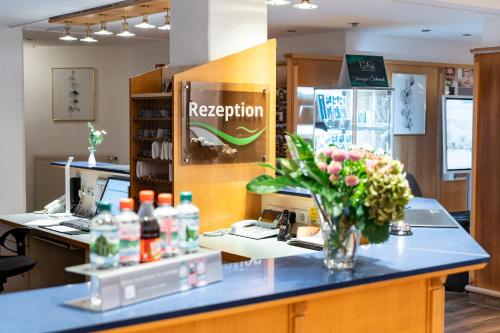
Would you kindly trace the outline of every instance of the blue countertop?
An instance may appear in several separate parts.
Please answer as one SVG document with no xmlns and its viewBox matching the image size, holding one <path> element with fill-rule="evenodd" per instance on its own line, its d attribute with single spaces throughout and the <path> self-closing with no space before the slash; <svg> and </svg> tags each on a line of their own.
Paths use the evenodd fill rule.
<svg viewBox="0 0 500 333">
<path fill-rule="evenodd" d="M 75 161 L 71 163 L 71 168 L 98 171 L 107 172 L 115 174 L 119 174 L 129 176 L 130 174 L 130 165 L 122 165 L 109 163 L 105 163 L 99 162 L 93 167 L 88 165 L 87 161 Z M 65 166 L 67 162 L 51 162 L 50 165 L 61 167 Z"/>
<path fill-rule="evenodd" d="M 355 269 L 349 272 L 338 272 L 330 273 L 323 267 L 321 252 L 305 255 L 229 264 L 223 265 L 223 280 L 218 283 L 185 292 L 163 297 L 104 313 L 93 313 L 64 306 L 64 302 L 89 296 L 89 284 L 81 284 L 0 295 L 0 307 L 1 329 L 7 332 L 85 331 L 111 328 L 182 316 L 296 296 L 433 272 L 488 262 L 489 256 L 462 228 L 413 228 L 414 235 L 409 237 L 391 237 L 388 242 L 380 245 L 361 246 L 357 263 Z M 416 209 L 440 209 L 441 207 L 436 201 L 428 199 L 414 199 L 411 204 Z"/>
</svg>

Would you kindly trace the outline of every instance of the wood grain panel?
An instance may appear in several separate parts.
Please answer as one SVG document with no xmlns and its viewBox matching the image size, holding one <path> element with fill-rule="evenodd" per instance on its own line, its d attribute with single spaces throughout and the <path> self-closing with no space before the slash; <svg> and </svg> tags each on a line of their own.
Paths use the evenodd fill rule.
<svg viewBox="0 0 500 333">
<path fill-rule="evenodd" d="M 279 300 L 248 305 L 207 312 L 114 329 L 106 332 L 250 332 L 287 332 L 291 333 L 320 332 L 368 332 L 399 333 L 403 332 L 420 333 L 441 333 L 444 329 L 444 289 L 443 284 L 447 275 L 471 269 L 481 269 L 485 264 L 481 264 L 403 278 L 287 298 Z"/>
<path fill-rule="evenodd" d="M 500 233 L 500 225 L 498 221 L 500 216 L 500 178 L 498 174 L 500 167 L 500 74 L 500 53 L 476 54 L 475 59 L 475 80 L 474 95 L 475 103 L 474 126 L 473 175 L 472 224 L 472 235 L 491 256 L 490 261 L 486 269 L 475 273 L 474 278 L 474 286 L 495 291 L 500 291 L 500 243 L 497 238 Z"/>
<path fill-rule="evenodd" d="M 201 165 L 181 165 L 181 139 L 182 81 L 229 82 L 227 83 L 263 84 L 269 87 L 267 98 L 268 111 L 266 116 L 268 160 L 271 164 L 275 164 L 275 141 L 276 65 L 276 40 L 271 40 L 266 43 L 230 56 L 187 70 L 174 76 L 174 189 L 176 204 L 179 200 L 178 195 L 181 191 L 191 191 L 193 195 L 193 201 L 200 209 L 200 232 L 227 227 L 234 222 L 247 218 L 257 218 L 260 212 L 260 196 L 246 192 L 246 183 L 250 180 L 266 171 L 255 163 L 235 164 Z"/>
<path fill-rule="evenodd" d="M 390 81 L 393 73 L 421 74 L 426 76 L 427 80 L 426 99 L 426 128 L 425 135 L 402 135 L 394 136 L 394 157 L 400 159 L 405 166 L 406 171 L 412 173 L 415 177 L 421 189 L 423 196 L 433 198 L 438 198 L 438 183 L 441 179 L 438 165 L 440 157 L 438 154 L 439 150 L 438 145 L 439 108 L 441 99 L 439 84 L 439 69 L 436 67 L 427 67 L 412 65 L 386 65 L 387 73 Z"/>
</svg>

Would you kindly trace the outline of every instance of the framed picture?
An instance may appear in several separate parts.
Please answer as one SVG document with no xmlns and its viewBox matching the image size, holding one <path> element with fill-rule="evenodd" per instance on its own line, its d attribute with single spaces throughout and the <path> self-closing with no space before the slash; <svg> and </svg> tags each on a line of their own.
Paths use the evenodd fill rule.
<svg viewBox="0 0 500 333">
<path fill-rule="evenodd" d="M 95 68 L 52 68 L 52 117 L 53 121 L 93 121 L 95 117 L 95 88 Z"/>
<path fill-rule="evenodd" d="M 395 90 L 394 125 L 394 135 L 421 135 L 425 134 L 426 104 L 426 75 L 411 74 L 393 73 L 392 78 L 392 86 Z"/>
</svg>

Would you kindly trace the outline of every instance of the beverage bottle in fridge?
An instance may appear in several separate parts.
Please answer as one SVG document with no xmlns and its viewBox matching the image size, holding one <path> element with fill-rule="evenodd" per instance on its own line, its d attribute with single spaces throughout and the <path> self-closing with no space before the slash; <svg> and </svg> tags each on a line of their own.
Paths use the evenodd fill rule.
<svg viewBox="0 0 500 333">
<path fill-rule="evenodd" d="M 177 210 L 172 205 L 173 199 L 171 194 L 167 193 L 162 193 L 158 195 L 158 202 L 159 206 L 154 212 L 160 227 L 160 234 L 162 242 L 162 256 L 167 257 L 176 256 L 178 249 L 178 231 Z"/>
<path fill-rule="evenodd" d="M 99 214 L 92 219 L 90 225 L 90 234 L 91 238 L 90 251 L 90 260 L 91 266 L 95 269 L 107 269 L 117 267 L 119 263 L 119 237 L 118 224 L 111 212 L 111 204 L 106 202 L 100 202 L 98 205 Z"/>
<path fill-rule="evenodd" d="M 176 206 L 177 212 L 178 213 L 177 218 L 179 225 L 179 250 L 183 253 L 192 253 L 197 251 L 199 246 L 198 233 L 199 235 L 199 210 L 196 206 L 192 204 L 192 192 L 182 192 L 180 195 L 180 204 Z"/>
<path fill-rule="evenodd" d="M 160 229 L 156 218 L 154 215 L 154 192 L 152 191 L 146 190 L 139 193 L 141 203 L 138 214 L 140 219 L 141 227 L 140 250 L 140 263 L 156 261 L 161 259 L 161 248 Z"/>
<path fill-rule="evenodd" d="M 119 256 L 120 265 L 125 266 L 134 265 L 140 263 L 140 250 L 141 228 L 139 217 L 133 210 L 134 206 L 134 200 L 131 198 L 120 199 L 120 206 L 121 212 L 116 218 L 119 228 L 120 245 Z"/>
</svg>

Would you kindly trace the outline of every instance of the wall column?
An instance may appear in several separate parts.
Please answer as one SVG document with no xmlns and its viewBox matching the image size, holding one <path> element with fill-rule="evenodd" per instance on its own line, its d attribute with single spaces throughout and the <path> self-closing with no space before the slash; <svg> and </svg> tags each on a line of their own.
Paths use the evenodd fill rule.
<svg viewBox="0 0 500 333">
<path fill-rule="evenodd" d="M 25 212 L 26 206 L 25 133 L 24 126 L 24 99 L 23 76 L 23 39 L 22 30 L 0 27 L 0 134 L 2 141 L 0 147 L 0 214 Z"/>
<path fill-rule="evenodd" d="M 172 26 L 170 36 L 170 65 L 175 66 L 181 66 L 198 65 L 227 56 L 263 43 L 267 41 L 267 8 L 264 0 L 171 0 Z"/>
</svg>

